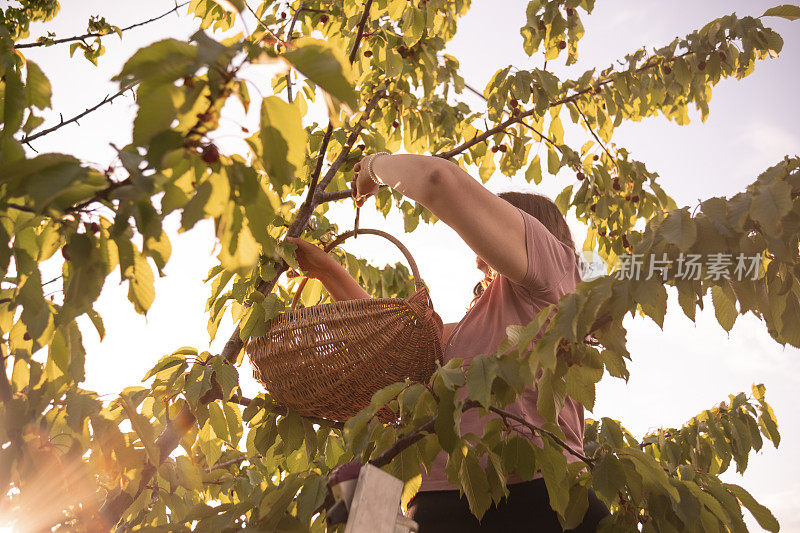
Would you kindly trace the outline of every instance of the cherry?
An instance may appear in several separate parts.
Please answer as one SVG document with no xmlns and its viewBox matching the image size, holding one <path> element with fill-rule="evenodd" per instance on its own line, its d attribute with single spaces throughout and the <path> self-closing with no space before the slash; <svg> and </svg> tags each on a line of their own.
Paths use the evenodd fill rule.
<svg viewBox="0 0 800 533">
<path fill-rule="evenodd" d="M 499 147 L 497 146 L 493 146 L 491 149 L 492 153 L 497 153 L 499 149 Z"/>
<path fill-rule="evenodd" d="M 560 40 L 558 44 L 558 48 L 562 50 L 566 48 L 567 47 L 567 43 L 563 40 Z"/>
<path fill-rule="evenodd" d="M 362 143 L 357 146 L 358 149 L 363 151 L 365 147 L 365 144 Z"/>
<path fill-rule="evenodd" d="M 668 66 L 664 66 L 663 69 L 664 74 L 667 75 L 671 74 L 672 71 L 670 67 Z"/>
<path fill-rule="evenodd" d="M 512 98 L 509 103 L 510 103 L 510 106 L 516 108 L 518 105 L 518 101 L 514 98 Z"/>
<path fill-rule="evenodd" d="M 326 14 L 322 14 L 320 17 L 320 23 L 325 24 L 329 21 L 329 16 Z"/>
<path fill-rule="evenodd" d="M 626 195 L 625 198 L 626 201 L 630 201 L 631 200 L 631 196 L 630 195 Z"/>
<path fill-rule="evenodd" d="M 704 61 L 700 61 L 697 66 L 698 69 L 702 71 L 704 70 L 706 66 L 706 62 Z"/>
<path fill-rule="evenodd" d="M 594 162 L 595 161 L 599 160 L 599 156 L 598 155 L 594 155 L 593 158 Z"/>
<path fill-rule="evenodd" d="M 364 52 L 364 56 L 368 58 L 372 57 L 373 53 L 371 50 L 367 50 Z"/>
<path fill-rule="evenodd" d="M 219 150 L 214 144 L 210 144 L 203 147 L 201 156 L 204 162 L 210 164 L 218 162 L 220 158 Z"/>
<path fill-rule="evenodd" d="M 582 172 L 578 172 L 576 176 L 579 181 L 583 181 L 585 178 L 585 174 Z"/>
<path fill-rule="evenodd" d="M 506 153 L 507 151 L 507 147 L 504 145 L 502 144 L 498 146 L 498 150 L 502 153 Z"/>
<path fill-rule="evenodd" d="M 28 332 L 25 332 L 23 335 L 23 340 L 28 341 L 32 340 L 31 339 L 30 334 L 29 336 Z"/>
<path fill-rule="evenodd" d="M 617 178 L 615 178 L 613 182 L 612 186 L 614 190 L 621 190 L 621 186 Z"/>
<path fill-rule="evenodd" d="M 566 13 L 569 17 L 570 16 L 574 15 L 574 9 L 572 8 L 568 8 L 566 9 Z"/>
<path fill-rule="evenodd" d="M 392 123 L 392 127 L 394 128 L 398 128 L 399 126 L 399 122 L 396 120 L 395 119 Z"/>
<path fill-rule="evenodd" d="M 288 17 L 287 16 L 286 12 L 282 12 L 280 15 L 280 17 L 283 21 L 284 20 Z"/>
<path fill-rule="evenodd" d="M 515 116 L 520 116 L 521 114 L 520 108 L 516 107 L 512 109 L 512 115 Z"/>
<path fill-rule="evenodd" d="M 639 202 L 639 196 L 637 195 L 633 195 L 631 198 L 631 199 L 634 203 Z"/>
<path fill-rule="evenodd" d="M 93 222 L 88 225 L 88 229 L 94 234 L 98 233 L 100 230 L 100 225 L 95 222 Z"/>
<path fill-rule="evenodd" d="M 596 204 L 592 204 L 590 207 L 590 209 L 592 212 L 596 212 L 596 206 L 597 208 Z"/>
</svg>

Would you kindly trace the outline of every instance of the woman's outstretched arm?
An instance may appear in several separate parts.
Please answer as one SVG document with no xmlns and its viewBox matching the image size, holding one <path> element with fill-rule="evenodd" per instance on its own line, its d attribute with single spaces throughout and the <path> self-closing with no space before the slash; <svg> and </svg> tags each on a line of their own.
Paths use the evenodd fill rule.
<svg viewBox="0 0 800 533">
<path fill-rule="evenodd" d="M 332 257 L 320 248 L 302 239 L 289 237 L 285 240 L 297 245 L 296 256 L 301 268 L 306 276 L 320 280 L 334 301 L 372 298 L 348 272 Z"/>
<path fill-rule="evenodd" d="M 528 263 L 525 239 L 525 223 L 518 209 L 489 191 L 480 183 L 454 163 L 434 156 L 399 154 L 389 155 L 366 156 L 356 167 L 357 173 L 352 185 L 354 196 L 359 202 L 378 191 L 378 186 L 369 176 L 369 159 L 374 157 L 371 168 L 378 180 L 428 208 L 434 215 L 456 231 L 472 250 L 493 269 L 515 282 L 520 282 L 526 276 Z"/>
</svg>

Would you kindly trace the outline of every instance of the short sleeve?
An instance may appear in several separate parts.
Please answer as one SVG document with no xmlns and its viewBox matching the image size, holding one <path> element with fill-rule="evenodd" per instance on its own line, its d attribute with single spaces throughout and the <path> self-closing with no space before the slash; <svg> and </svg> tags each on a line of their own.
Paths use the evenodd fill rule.
<svg viewBox="0 0 800 533">
<path fill-rule="evenodd" d="M 517 208 L 523 218 L 525 229 L 525 239 L 527 258 L 527 269 L 525 277 L 517 284 L 530 291 L 537 293 L 557 292 L 564 279 L 574 282 L 574 274 L 576 270 L 575 253 L 569 246 L 559 240 L 535 217 L 521 209 Z"/>
</svg>

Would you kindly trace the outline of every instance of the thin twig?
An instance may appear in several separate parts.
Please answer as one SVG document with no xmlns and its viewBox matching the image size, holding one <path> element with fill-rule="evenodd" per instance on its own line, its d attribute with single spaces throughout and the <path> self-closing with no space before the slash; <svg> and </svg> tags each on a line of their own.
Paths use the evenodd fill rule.
<svg viewBox="0 0 800 533">
<path fill-rule="evenodd" d="M 64 120 L 63 117 L 59 123 L 54 126 L 31 135 L 24 136 L 19 142 L 27 144 L 32 141 L 59 129 L 62 127 L 74 122 L 77 123 L 80 119 L 120 96 L 130 89 L 135 86 L 138 82 L 133 83 L 125 86 L 113 95 L 109 96 L 108 95 L 100 102 L 94 106 L 85 110 L 71 118 Z"/>
<path fill-rule="evenodd" d="M 293 37 L 293 30 L 296 23 L 299 15 L 304 9 L 304 2 L 301 3 L 295 12 L 292 18 L 288 28 L 287 35 L 285 39 L 286 43 L 291 42 Z M 292 89 L 291 72 L 292 68 L 289 68 L 286 73 L 287 87 L 287 94 L 288 100 L 291 104 L 293 101 Z"/>
<path fill-rule="evenodd" d="M 117 32 L 108 32 L 106 33 L 87 33 L 82 35 L 48 41 L 16 44 L 14 48 L 20 49 L 54 45 L 74 41 L 82 41 L 88 38 L 106 36 Z M 120 32 L 124 32 L 134 28 L 142 26 L 158 20 L 165 17 L 183 7 L 189 4 L 189 2 L 185 2 L 177 5 L 165 13 L 158 16 L 120 29 Z"/>
<path fill-rule="evenodd" d="M 580 108 L 575 102 L 570 102 L 583 119 L 586 126 L 589 131 L 596 141 L 615 164 L 616 166 L 616 159 L 611 153 L 605 145 L 600 139 L 589 123 L 587 118 L 583 112 Z"/>
<path fill-rule="evenodd" d="M 371 7 L 373 0 L 367 0 L 363 10 L 362 17 L 358 24 L 358 29 L 356 39 L 352 48 L 349 55 L 349 61 L 351 64 L 354 62 L 357 55 L 359 45 L 364 33 L 364 28 L 369 17 Z"/>
</svg>

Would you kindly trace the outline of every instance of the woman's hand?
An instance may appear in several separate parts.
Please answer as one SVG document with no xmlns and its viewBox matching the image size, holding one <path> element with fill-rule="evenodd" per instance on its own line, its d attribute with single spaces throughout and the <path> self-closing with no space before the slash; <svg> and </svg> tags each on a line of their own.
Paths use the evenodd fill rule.
<svg viewBox="0 0 800 533">
<path fill-rule="evenodd" d="M 340 267 L 333 258 L 322 249 L 302 239 L 293 237 L 286 237 L 286 241 L 298 245 L 295 254 L 301 269 L 303 270 L 305 276 L 321 280 Z"/>
<path fill-rule="evenodd" d="M 369 163 L 371 159 L 379 155 L 386 155 L 384 154 L 372 154 L 366 156 L 359 162 L 355 164 L 354 168 L 355 174 L 351 183 L 351 194 L 358 207 L 361 207 L 369 196 L 374 195 L 379 189 L 379 185 L 369 176 Z"/>
</svg>

